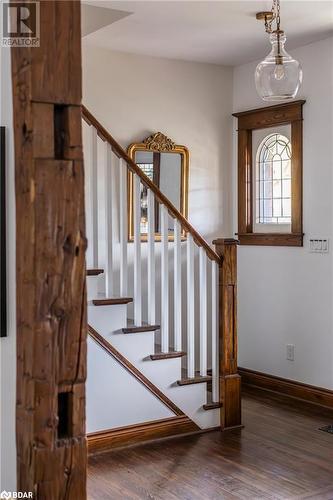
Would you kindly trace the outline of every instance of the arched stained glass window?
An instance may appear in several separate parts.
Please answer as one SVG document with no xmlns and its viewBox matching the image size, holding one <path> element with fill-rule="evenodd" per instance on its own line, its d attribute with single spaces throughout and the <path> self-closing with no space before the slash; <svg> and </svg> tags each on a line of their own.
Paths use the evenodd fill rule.
<svg viewBox="0 0 333 500">
<path fill-rule="evenodd" d="M 256 156 L 256 220 L 257 224 L 291 224 L 291 144 L 288 138 L 278 133 L 267 135 L 258 148 Z"/>
</svg>

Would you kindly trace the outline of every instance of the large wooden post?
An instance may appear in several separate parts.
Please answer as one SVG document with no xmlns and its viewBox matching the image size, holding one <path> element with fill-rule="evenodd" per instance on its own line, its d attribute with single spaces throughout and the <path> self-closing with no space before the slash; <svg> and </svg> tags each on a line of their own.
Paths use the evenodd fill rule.
<svg viewBox="0 0 333 500">
<path fill-rule="evenodd" d="M 219 359 L 220 381 L 220 399 L 222 404 L 221 411 L 221 429 L 225 430 L 241 426 L 241 378 L 238 373 L 237 358 L 237 247 L 238 241 L 234 239 L 219 239 L 212 242 L 215 244 L 217 253 L 221 258 L 221 264 L 219 268 Z"/>
<path fill-rule="evenodd" d="M 40 1 L 40 47 L 16 47 L 11 49 L 13 89 L 16 187 L 17 307 L 17 448 L 18 490 L 34 493 L 34 498 L 41 500 L 84 500 L 86 496 L 85 380 L 86 376 L 86 315 L 84 181 L 81 129 L 81 56 L 80 1 Z"/>
</svg>

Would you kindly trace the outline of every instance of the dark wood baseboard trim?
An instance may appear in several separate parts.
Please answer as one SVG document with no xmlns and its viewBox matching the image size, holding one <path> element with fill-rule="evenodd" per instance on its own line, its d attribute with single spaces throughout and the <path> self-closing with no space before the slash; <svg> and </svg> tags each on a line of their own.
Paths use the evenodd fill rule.
<svg viewBox="0 0 333 500">
<path fill-rule="evenodd" d="M 242 378 L 242 385 L 254 386 L 261 389 L 267 390 L 305 401 L 314 404 L 327 407 L 333 409 L 333 391 L 331 390 L 309 385 L 291 380 L 278 377 L 268 374 L 252 370 L 239 367 L 239 373 Z"/>
<path fill-rule="evenodd" d="M 200 431 L 199 427 L 188 417 L 184 415 L 161 420 L 154 421 L 118 428 L 92 433 L 87 435 L 89 454 L 93 454 L 108 451 L 112 449 L 128 446 L 163 438 L 172 437 L 194 433 Z"/>
</svg>

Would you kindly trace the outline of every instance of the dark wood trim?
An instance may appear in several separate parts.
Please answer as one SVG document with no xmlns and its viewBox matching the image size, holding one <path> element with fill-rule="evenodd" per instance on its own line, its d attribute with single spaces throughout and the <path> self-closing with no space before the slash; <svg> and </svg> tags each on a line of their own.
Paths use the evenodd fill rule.
<svg viewBox="0 0 333 500">
<path fill-rule="evenodd" d="M 111 356 L 115 359 L 132 375 L 143 385 L 151 392 L 166 406 L 178 416 L 182 416 L 185 414 L 148 379 L 131 363 L 113 346 L 102 336 L 94 329 L 88 324 L 88 332 L 92 339 L 101 347 Z"/>
<path fill-rule="evenodd" d="M 303 219 L 302 215 L 303 211 L 303 120 L 291 122 L 291 133 L 292 155 L 292 223 L 291 232 L 297 234 L 303 234 Z M 303 240 L 301 246 L 303 246 Z"/>
<path fill-rule="evenodd" d="M 160 325 L 145 325 L 141 326 L 128 326 L 122 329 L 122 332 L 125 334 L 139 333 L 151 331 L 155 331 L 160 329 Z"/>
<path fill-rule="evenodd" d="M 82 116 L 89 125 L 93 125 L 101 138 L 109 143 L 114 153 L 125 161 L 129 170 L 139 176 L 142 183 L 154 193 L 156 199 L 166 207 L 170 215 L 179 221 L 184 231 L 191 234 L 197 245 L 204 248 L 209 258 L 219 263 L 219 257 L 204 239 L 187 220 L 158 188 L 143 172 L 111 135 L 88 110 L 85 106 L 82 106 Z"/>
<path fill-rule="evenodd" d="M 318 405 L 324 406 L 333 409 L 333 391 L 319 387 L 313 386 L 288 379 L 282 378 L 265 373 L 239 367 L 239 372 L 242 377 L 242 381 L 244 385 L 254 386 L 260 388 L 309 402 Z"/>
<path fill-rule="evenodd" d="M 239 234 L 237 235 L 241 245 L 271 246 L 284 246 L 303 247 L 303 234 L 285 233 L 246 233 L 244 234 Z"/>
<path fill-rule="evenodd" d="M 302 164 L 303 106 L 306 101 L 300 100 L 292 102 L 247 111 L 233 114 L 238 120 L 238 235 L 241 245 L 289 246 L 303 247 L 303 237 Z M 252 138 L 253 130 L 282 125 L 291 124 L 292 162 L 292 220 L 290 233 L 253 233 L 254 221 L 253 199 L 254 195 L 253 175 Z"/>
<path fill-rule="evenodd" d="M 92 300 L 92 304 L 95 306 L 100 306 L 119 305 L 125 305 L 129 303 L 133 302 L 133 298 L 129 297 L 121 297 L 117 298 L 97 299 Z"/>
<path fill-rule="evenodd" d="M 159 439 L 191 434 L 196 433 L 201 430 L 187 415 L 183 415 L 164 419 L 138 424 L 92 433 L 87 435 L 89 454 L 93 454 L 107 451 L 111 449 L 128 446 Z"/>
<path fill-rule="evenodd" d="M 233 116 L 238 118 L 238 130 L 248 130 L 259 129 L 274 126 L 278 126 L 291 123 L 291 122 L 303 119 L 302 108 L 306 101 L 303 100 L 296 101 L 269 106 L 245 111 L 245 112 L 234 113 Z"/>
<path fill-rule="evenodd" d="M 7 337 L 7 250 L 6 239 L 7 241 L 6 232 L 6 185 L 6 128 L 1 126 L 0 129 L 0 337 Z"/>
<path fill-rule="evenodd" d="M 87 243 L 85 232 L 84 177 L 81 124 L 81 50 L 80 1 L 40 1 L 40 47 L 11 47 L 15 161 L 16 247 L 17 385 L 16 404 L 17 490 L 31 492 L 38 499 L 61 499 L 74 500 L 86 498 L 86 477 L 87 459 L 85 421 L 86 340 L 86 281 L 85 254 Z M 22 1 L 28 8 L 31 3 Z"/>
<path fill-rule="evenodd" d="M 220 257 L 223 263 L 219 268 L 219 362 L 220 384 L 221 422 L 222 431 L 241 426 L 241 379 L 238 373 L 237 359 L 238 351 L 237 322 L 237 250 L 238 240 L 230 239 L 218 239 L 213 242 Z"/>
<path fill-rule="evenodd" d="M 182 357 L 186 355 L 186 352 L 182 351 L 170 351 L 172 352 L 163 353 L 161 352 L 150 355 L 150 359 L 154 361 L 155 360 L 170 359 Z"/>
<path fill-rule="evenodd" d="M 199 375 L 192 378 L 183 378 L 177 381 L 177 384 L 180 386 L 196 384 L 201 383 L 210 382 L 212 379 L 212 377 L 207 375 L 208 376 L 201 376 Z"/>
<path fill-rule="evenodd" d="M 102 269 L 87 269 L 87 273 L 86 271 L 87 276 L 97 276 L 104 273 L 104 270 Z"/>
<path fill-rule="evenodd" d="M 207 411 L 214 409 L 222 408 L 223 407 L 223 403 L 219 402 L 215 403 L 211 402 L 203 405 L 203 409 Z"/>
</svg>

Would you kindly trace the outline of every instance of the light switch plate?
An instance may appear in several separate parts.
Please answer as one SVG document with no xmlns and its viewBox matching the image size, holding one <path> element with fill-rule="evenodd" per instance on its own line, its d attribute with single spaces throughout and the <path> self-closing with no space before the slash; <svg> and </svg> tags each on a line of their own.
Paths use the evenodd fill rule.
<svg viewBox="0 0 333 500">
<path fill-rule="evenodd" d="M 328 239 L 317 239 L 311 238 L 310 241 L 310 252 L 313 253 L 328 253 L 329 251 L 329 243 Z"/>
<path fill-rule="evenodd" d="M 295 357 L 295 345 L 293 344 L 288 344 L 286 347 L 286 359 L 290 361 L 294 361 Z"/>
</svg>

